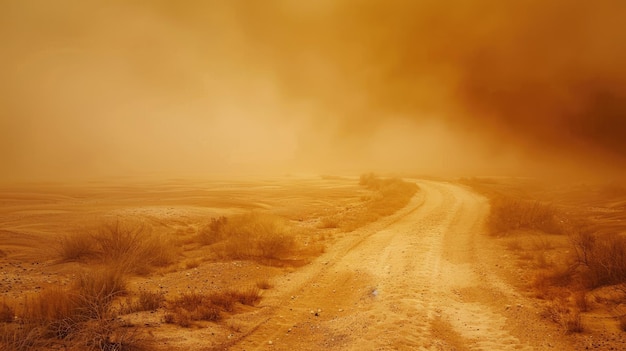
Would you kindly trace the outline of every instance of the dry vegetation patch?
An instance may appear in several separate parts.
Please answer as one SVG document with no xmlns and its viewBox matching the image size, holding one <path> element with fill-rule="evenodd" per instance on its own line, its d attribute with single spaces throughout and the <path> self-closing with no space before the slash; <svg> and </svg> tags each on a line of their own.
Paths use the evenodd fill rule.
<svg viewBox="0 0 626 351">
<path fill-rule="evenodd" d="M 621 234 L 626 228 L 617 224 L 626 217 L 626 209 L 621 186 L 602 187 L 595 194 L 591 187 L 583 187 L 572 190 L 561 190 L 555 193 L 537 186 L 527 186 L 523 189 L 514 185 L 492 180 L 468 179 L 463 182 L 490 197 L 491 209 L 487 224 L 488 233 L 503 238 L 506 247 L 518 255 L 520 265 L 527 268 L 526 275 L 531 277 L 529 286 L 539 298 L 546 300 L 545 316 L 561 325 L 567 333 L 583 332 L 582 315 L 594 309 L 609 310 L 613 304 L 626 304 L 626 294 L 618 294 L 618 301 L 596 297 L 592 302 L 589 297 L 599 288 L 617 291 L 626 288 L 626 237 Z M 543 200 L 549 193 L 552 199 L 562 200 L 557 204 Z M 621 314 L 614 318 L 621 324 Z M 533 260 L 532 266 L 525 263 L 528 259 Z"/>
<path fill-rule="evenodd" d="M 535 200 L 521 199 L 502 195 L 498 195 L 491 198 L 491 209 L 488 221 L 489 232 L 493 235 L 506 235 L 518 230 L 535 230 L 551 234 L 561 234 L 564 232 L 562 215 L 558 211 L 553 205 Z"/>
<path fill-rule="evenodd" d="M 127 273 L 146 274 L 156 267 L 168 266 L 176 261 L 178 254 L 178 250 L 171 240 L 158 235 L 153 234 L 149 227 L 143 223 L 130 221 L 123 222 L 119 221 L 103 224 L 93 233 L 76 233 L 62 238 L 59 247 L 59 254 L 63 260 L 68 261 L 91 262 L 95 261 Z"/>
<path fill-rule="evenodd" d="M 5 320 L 0 329 L 0 350 L 41 350 L 56 349 L 79 350 L 138 350 L 145 344 L 138 330 L 127 326 L 118 318 L 119 314 L 113 303 L 125 292 L 126 280 L 120 273 L 109 269 L 86 272 L 79 277 L 70 288 L 50 287 L 38 293 L 24 296 L 23 301 L 15 301 L 10 310 L 15 312 L 14 321 Z"/>
<path fill-rule="evenodd" d="M 267 263 L 292 259 L 299 252 L 299 247 L 296 241 L 295 229 L 285 219 L 271 214 L 255 212 L 229 217 L 213 218 L 209 224 L 200 230 L 197 239 L 201 244 L 210 245 L 212 253 L 220 259 L 249 259 Z"/>
<path fill-rule="evenodd" d="M 222 319 L 223 313 L 229 312 L 233 312 L 236 304 L 252 306 L 259 301 L 261 297 L 259 288 L 254 286 L 240 289 L 231 289 L 221 292 L 214 292 L 210 294 L 195 292 L 184 293 L 177 297 L 167 302 L 168 311 L 164 317 L 164 322 L 171 324 L 176 324 L 186 328 L 193 326 L 193 323 L 199 321 L 217 321 Z"/>
</svg>

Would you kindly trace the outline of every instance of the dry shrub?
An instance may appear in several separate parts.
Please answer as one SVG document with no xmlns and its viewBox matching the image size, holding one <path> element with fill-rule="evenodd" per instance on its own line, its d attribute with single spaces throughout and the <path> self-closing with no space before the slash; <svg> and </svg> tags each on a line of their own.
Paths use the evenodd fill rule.
<svg viewBox="0 0 626 351">
<path fill-rule="evenodd" d="M 590 308 L 587 297 L 587 292 L 582 290 L 577 290 L 579 291 L 575 291 L 572 295 L 572 299 L 574 304 L 580 312 L 585 312 L 589 311 Z"/>
<path fill-rule="evenodd" d="M 254 212 L 226 219 L 222 218 L 217 220 L 213 219 L 207 227 L 200 231 L 199 239 L 201 243 L 212 242 L 215 253 L 223 259 L 281 260 L 290 258 L 298 249 L 292 230 L 285 220 L 279 217 L 268 214 Z"/>
<path fill-rule="evenodd" d="M 182 327 L 190 327 L 193 323 L 193 321 L 216 321 L 221 319 L 220 308 L 214 304 L 208 295 L 193 292 L 191 293 L 185 293 L 169 303 L 170 312 L 165 315 L 165 323 L 177 324 Z"/>
<path fill-rule="evenodd" d="M 555 234 L 562 234 L 564 231 L 558 211 L 551 205 L 537 201 L 514 198 L 500 195 L 491 198 L 491 209 L 488 221 L 489 232 L 493 235 L 505 235 L 513 231 L 525 229 L 541 231 L 546 233 Z"/>
<path fill-rule="evenodd" d="M 219 321 L 222 317 L 222 312 L 232 312 L 236 303 L 247 305 L 255 305 L 260 299 L 260 290 L 256 287 L 251 287 L 238 290 L 230 290 L 218 293 L 204 294 L 196 292 L 185 293 L 173 300 L 169 301 L 168 306 L 169 312 L 165 315 L 164 319 L 166 323 L 177 324 L 183 327 L 188 327 L 192 325 L 194 321 Z"/>
<path fill-rule="evenodd" d="M 120 267 L 127 271 L 135 273 L 147 273 L 150 267 L 161 267 L 169 265 L 175 260 L 176 252 L 173 248 L 174 246 L 169 241 L 152 234 L 148 228 L 141 224 L 137 224 L 129 223 L 123 224 L 119 222 L 103 225 L 100 230 L 94 237 L 96 244 L 97 253 L 103 262 Z"/>
<path fill-rule="evenodd" d="M 74 234 L 65 236 L 61 239 L 59 247 L 59 254 L 64 260 L 71 261 L 77 261 L 94 255 L 94 245 L 95 243 L 93 239 L 90 235 L 86 235 L 82 233 L 76 233 Z"/>
<path fill-rule="evenodd" d="M 9 323 L 13 321 L 15 316 L 15 313 L 14 308 L 7 304 L 4 300 L 0 305 L 0 323 Z"/>
<path fill-rule="evenodd" d="M 95 234 L 76 234 L 64 237 L 60 243 L 59 253 L 62 259 L 70 261 L 83 260 L 89 258 L 93 258 L 103 263 L 132 273 L 145 274 L 149 272 L 152 267 L 161 267 L 169 265 L 175 261 L 177 254 L 176 246 L 169 241 L 152 234 L 148 227 L 140 223 L 129 222 L 123 223 L 118 221 L 110 223 L 104 223 Z"/>
<path fill-rule="evenodd" d="M 117 317 L 117 312 L 113 307 L 114 299 L 125 291 L 125 280 L 123 274 L 111 269 L 104 269 L 82 274 L 69 289 L 55 287 L 43 290 L 39 293 L 26 296 L 17 313 L 19 317 L 18 323 L 4 324 L 0 332 L 0 350 L 41 350 L 46 349 L 95 350 L 139 350 L 144 343 L 136 328 L 130 328 Z"/>
<path fill-rule="evenodd" d="M 141 290 L 138 295 L 134 297 L 130 295 L 127 299 L 126 304 L 122 307 L 121 311 L 125 314 L 137 312 L 148 311 L 154 311 L 160 308 L 164 305 L 165 301 L 165 297 L 163 293 L 157 292 L 153 292 Z"/>
<path fill-rule="evenodd" d="M 561 325 L 566 333 L 578 333 L 583 331 L 583 326 L 580 313 L 578 310 L 569 308 L 564 300 L 558 299 L 547 305 L 542 314 L 544 318 L 547 318 L 560 325 Z"/>
<path fill-rule="evenodd" d="M 339 228 L 341 223 L 341 219 L 339 215 L 328 215 L 330 216 L 323 217 L 320 222 L 319 224 L 319 228 L 322 229 L 330 229 Z"/>
<path fill-rule="evenodd" d="M 260 290 L 255 285 L 254 287 L 250 287 L 239 290 L 231 290 L 230 293 L 233 299 L 241 304 L 246 305 L 252 306 L 256 304 L 261 298 L 260 294 Z"/>
<path fill-rule="evenodd" d="M 156 310 L 161 307 L 162 307 L 165 301 L 165 296 L 161 293 L 157 293 L 146 291 L 141 291 L 138 298 L 137 305 L 139 307 L 138 311 L 151 311 Z"/>
<path fill-rule="evenodd" d="M 210 223 L 200 229 L 197 235 L 197 239 L 201 244 L 206 245 L 210 245 L 228 238 L 228 233 L 226 229 L 228 222 L 228 218 L 223 216 L 211 219 Z"/>
<path fill-rule="evenodd" d="M 626 283 L 626 237 L 618 235 L 605 235 L 601 236 L 584 230 L 575 233 L 570 237 L 575 250 L 577 262 L 581 267 L 581 274 L 584 284 L 589 288 L 594 288 L 602 286 Z"/>
<path fill-rule="evenodd" d="M 256 283 L 257 288 L 264 290 L 267 290 L 272 288 L 273 286 L 269 280 L 267 279 L 260 279 L 262 280 L 258 280 Z"/>
<path fill-rule="evenodd" d="M 42 334 L 42 330 L 39 326 L 22 324 L 21 325 L 15 324 L 4 324 L 0 326 L 0 351 L 29 351 L 47 349 L 50 343 L 46 341 Z"/>
<path fill-rule="evenodd" d="M 87 317 L 92 319 L 99 318 L 109 313 L 110 307 L 114 299 L 125 293 L 127 281 L 123 273 L 118 270 L 109 268 L 105 268 L 80 275 L 75 285 L 75 289 L 78 295 L 76 299 L 79 304 L 82 311 Z"/>
<path fill-rule="evenodd" d="M 145 340 L 138 328 L 125 324 L 117 319 L 112 318 L 104 319 L 92 320 L 84 324 L 73 340 L 73 344 L 77 346 L 79 350 L 100 351 L 129 351 L 152 350 L 150 343 Z"/>
<path fill-rule="evenodd" d="M 532 283 L 533 287 L 539 295 L 545 298 L 550 298 L 555 296 L 559 296 L 563 294 L 563 288 L 574 284 L 576 272 L 573 266 L 560 266 L 554 266 L 547 270 L 543 270 L 537 273 Z"/>
<path fill-rule="evenodd" d="M 567 334 L 575 333 L 579 333 L 583 332 L 584 328 L 582 322 L 581 316 L 579 311 L 574 310 L 569 313 L 563 317 L 562 324 Z"/>
</svg>

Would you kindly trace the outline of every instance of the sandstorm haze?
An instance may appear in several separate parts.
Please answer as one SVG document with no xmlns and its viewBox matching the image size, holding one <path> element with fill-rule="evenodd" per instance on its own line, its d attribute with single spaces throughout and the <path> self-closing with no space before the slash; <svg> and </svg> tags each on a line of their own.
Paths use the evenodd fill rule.
<svg viewBox="0 0 626 351">
<path fill-rule="evenodd" d="M 612 176 L 623 172 L 626 155 L 626 23 L 626 3 L 616 0 L 587 2 L 569 1 L 314 1 L 32 1 L 2 1 L 0 15 L 0 137 L 2 180 L 86 179 L 107 176 L 176 176 L 249 173 L 398 171 L 441 174 L 570 174 Z"/>
</svg>

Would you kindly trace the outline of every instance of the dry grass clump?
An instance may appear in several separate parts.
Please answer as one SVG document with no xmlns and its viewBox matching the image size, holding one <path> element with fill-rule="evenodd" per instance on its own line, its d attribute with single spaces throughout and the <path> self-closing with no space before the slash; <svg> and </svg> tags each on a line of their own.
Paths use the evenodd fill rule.
<svg viewBox="0 0 626 351">
<path fill-rule="evenodd" d="M 124 223 L 116 222 L 103 224 L 95 234 L 78 233 L 64 237 L 60 243 L 59 253 L 62 259 L 69 261 L 85 260 L 92 259 L 107 265 L 116 267 L 129 273 L 146 274 L 154 267 L 161 267 L 166 266 L 174 262 L 177 256 L 176 246 L 169 241 L 152 234 L 150 229 L 143 224 L 128 222 Z"/>
<path fill-rule="evenodd" d="M 571 238 L 576 254 L 576 262 L 580 267 L 580 274 L 586 287 L 593 288 L 609 285 L 614 285 L 626 283 L 626 237 L 618 235 L 599 235 L 583 230 L 573 233 Z"/>
<path fill-rule="evenodd" d="M 205 294 L 196 292 L 184 293 L 175 299 L 168 302 L 168 308 L 170 311 L 163 317 L 165 322 L 171 324 L 177 324 L 183 327 L 191 327 L 195 321 L 217 321 L 221 319 L 223 312 L 232 312 L 236 303 L 252 306 L 256 304 L 260 299 L 260 290 L 256 287 L 250 287 L 239 290 L 230 290 L 220 293 Z"/>
<path fill-rule="evenodd" d="M 35 326 L 19 326 L 6 324 L 2 324 L 0 327 L 0 351 L 30 351 L 40 349 L 46 349 L 44 348 L 51 345 L 44 341 L 41 336 L 41 330 Z"/>
<path fill-rule="evenodd" d="M 261 279 L 256 282 L 256 286 L 260 289 L 263 290 L 267 290 L 272 288 L 273 286 L 271 282 L 267 279 Z"/>
<path fill-rule="evenodd" d="M 513 231 L 526 229 L 540 231 L 551 234 L 562 234 L 564 230 L 560 216 L 556 208 L 548 204 L 536 201 L 514 198 L 500 195 L 496 196 L 491 199 L 491 209 L 488 221 L 489 232 L 493 235 L 505 235 Z"/>
<path fill-rule="evenodd" d="M 0 305 L 0 323 L 9 323 L 13 321 L 15 316 L 15 312 L 13 308 L 6 303 L 6 301 L 3 301 Z"/>
<path fill-rule="evenodd" d="M 202 244 L 205 245 L 210 245 L 224 240 L 228 238 L 228 230 L 227 232 L 228 224 L 228 217 L 221 216 L 217 218 L 212 218 L 209 224 L 200 229 L 196 239 Z"/>
<path fill-rule="evenodd" d="M 73 286 L 67 289 L 57 287 L 46 289 L 39 293 L 26 296 L 22 304 L 14 306 L 17 317 L 15 323 L 4 323 L 0 327 L 0 350 L 31 350 L 58 349 L 81 350 L 139 350 L 143 343 L 137 330 L 124 325 L 117 317 L 117 310 L 112 306 L 116 298 L 125 291 L 125 282 L 123 275 L 109 269 L 87 273 L 80 276 Z"/>
<path fill-rule="evenodd" d="M 223 259 L 252 259 L 260 261 L 283 260 L 291 258 L 299 249 L 294 237 L 293 230 L 283 218 L 263 213 L 252 212 L 247 214 L 240 215 L 229 218 L 221 217 L 217 219 L 212 219 L 210 224 L 201 230 L 198 236 L 198 241 L 203 244 L 210 245 L 217 256 Z"/>
<path fill-rule="evenodd" d="M 125 314 L 146 311 L 154 311 L 164 306 L 165 302 L 165 295 L 160 292 L 154 292 L 143 290 L 141 290 L 137 296 L 128 296 L 125 303 L 121 309 L 121 313 Z"/>
<path fill-rule="evenodd" d="M 336 214 L 323 217 L 320 221 L 319 226 L 320 229 L 328 229 L 339 228 L 341 224 L 341 218 L 339 215 Z"/>
<path fill-rule="evenodd" d="M 544 318 L 547 318 L 562 326 L 565 333 L 569 334 L 582 332 L 584 329 L 580 313 L 580 310 L 569 308 L 566 302 L 562 300 L 555 300 L 546 307 L 542 314 Z"/>
</svg>

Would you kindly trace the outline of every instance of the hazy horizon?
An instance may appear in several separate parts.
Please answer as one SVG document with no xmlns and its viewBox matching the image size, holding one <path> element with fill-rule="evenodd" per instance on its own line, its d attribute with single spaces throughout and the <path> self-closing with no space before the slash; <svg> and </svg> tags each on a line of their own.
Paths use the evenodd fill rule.
<svg viewBox="0 0 626 351">
<path fill-rule="evenodd" d="M 298 1 L 294 0 L 252 1 L 100 1 L 4 1 L 0 6 L 0 39 L 4 45 L 0 59 L 0 181 L 80 180 L 122 176 L 180 177 L 222 174 L 355 173 L 368 171 L 442 175 L 520 175 L 617 179 L 625 174 L 626 153 L 626 24 L 623 20 L 626 3 L 616 0 L 574 3 L 563 0 L 504 3 L 492 0 L 464 1 Z"/>
</svg>

